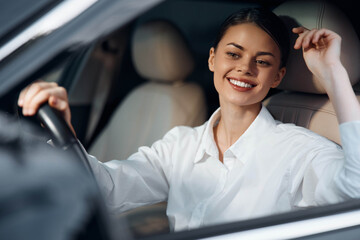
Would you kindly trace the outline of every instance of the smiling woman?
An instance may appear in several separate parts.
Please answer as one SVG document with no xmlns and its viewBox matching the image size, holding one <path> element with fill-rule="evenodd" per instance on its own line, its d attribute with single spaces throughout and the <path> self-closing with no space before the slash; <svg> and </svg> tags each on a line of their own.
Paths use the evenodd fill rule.
<svg viewBox="0 0 360 240">
<path fill-rule="evenodd" d="M 270 88 L 275 88 L 280 82 L 285 73 L 285 67 L 280 67 L 281 61 L 281 54 L 278 47 L 269 35 L 254 24 L 250 23 L 245 23 L 231 27 L 226 33 L 223 38 L 215 48 L 210 49 L 209 66 L 210 70 L 214 72 L 214 80 L 215 86 L 220 96 L 220 104 L 224 97 L 229 98 L 233 97 L 244 98 L 250 98 L 250 89 L 253 96 L 257 97 L 253 99 L 246 99 L 250 102 L 244 103 L 238 102 L 233 104 L 239 105 L 240 104 L 248 105 L 256 103 L 260 104 L 262 99 L 266 96 Z M 232 91 L 222 92 L 229 86 L 233 86 L 236 90 L 249 93 L 248 95 L 232 93 Z M 226 84 L 229 80 L 231 85 Z M 245 85 L 242 88 L 241 84 Z"/>
<path fill-rule="evenodd" d="M 255 119 L 260 111 L 261 107 L 261 102 L 268 93 L 270 88 L 274 88 L 279 85 L 286 71 L 285 65 L 288 56 L 289 39 L 286 28 L 278 17 L 271 12 L 264 9 L 252 8 L 250 9 L 244 9 L 232 15 L 224 21 L 214 45 L 210 50 L 209 63 L 209 68 L 214 74 L 214 84 L 216 89 L 219 94 L 219 98 L 221 109 L 221 117 L 219 122 L 214 129 L 214 134 L 217 145 L 220 151 L 219 154 L 220 161 L 223 161 L 223 155 L 248 128 Z M 224 124 L 231 128 L 232 134 L 224 129 Z"/>
</svg>

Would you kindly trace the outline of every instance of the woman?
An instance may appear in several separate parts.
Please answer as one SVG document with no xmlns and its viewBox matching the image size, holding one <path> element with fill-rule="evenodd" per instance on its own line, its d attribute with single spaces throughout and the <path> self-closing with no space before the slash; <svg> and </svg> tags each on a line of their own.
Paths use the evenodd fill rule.
<svg viewBox="0 0 360 240">
<path fill-rule="evenodd" d="M 276 122 L 261 103 L 270 89 L 278 86 L 286 72 L 285 63 L 287 58 L 289 42 L 286 29 L 280 19 L 271 12 L 264 9 L 244 9 L 230 16 L 223 24 L 214 45 L 211 49 L 208 62 L 210 71 L 214 72 L 214 83 L 220 99 L 220 107 L 205 124 L 197 128 L 177 127 L 169 131 L 165 136 L 150 147 L 142 147 L 126 161 L 112 161 L 104 164 L 89 156 L 91 165 L 109 205 L 115 213 L 143 205 L 164 201 L 168 202 L 167 212 L 172 230 L 181 230 L 207 225 L 283 212 L 300 207 L 305 207 L 337 202 L 360 196 L 360 154 L 359 150 L 360 120 L 360 106 L 354 94 L 346 71 L 340 61 L 340 50 L 341 38 L 335 33 L 326 29 L 314 29 L 310 31 L 302 27 L 294 28 L 293 32 L 298 35 L 294 48 L 298 49 L 302 48 L 307 66 L 321 82 L 334 106 L 339 121 L 344 151 L 328 140 L 300 127 Z M 24 89 L 20 95 L 18 104 L 23 108 L 24 115 L 34 115 L 41 103 L 48 102 L 52 107 L 61 111 L 70 127 L 70 112 L 65 90 L 53 83 L 38 82 Z"/>
</svg>

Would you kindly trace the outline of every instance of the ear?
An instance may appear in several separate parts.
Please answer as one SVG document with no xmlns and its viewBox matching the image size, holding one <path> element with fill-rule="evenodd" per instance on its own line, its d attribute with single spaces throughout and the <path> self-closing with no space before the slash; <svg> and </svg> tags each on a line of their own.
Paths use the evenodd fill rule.
<svg viewBox="0 0 360 240">
<path fill-rule="evenodd" d="M 208 63 L 209 70 L 212 72 L 214 72 L 214 64 L 215 58 L 214 60 L 215 56 L 215 50 L 213 46 L 210 50 L 209 54 Z"/>
<path fill-rule="evenodd" d="M 276 88 L 281 82 L 286 73 L 286 67 L 281 67 L 283 68 L 280 68 L 277 74 L 276 73 L 276 77 L 275 80 L 271 86 L 271 88 Z"/>
</svg>

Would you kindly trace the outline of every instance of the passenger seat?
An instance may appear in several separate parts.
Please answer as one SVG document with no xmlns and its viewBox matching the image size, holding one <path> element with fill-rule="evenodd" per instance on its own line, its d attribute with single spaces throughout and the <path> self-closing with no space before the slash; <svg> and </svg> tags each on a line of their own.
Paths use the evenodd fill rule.
<svg viewBox="0 0 360 240">
<path fill-rule="evenodd" d="M 141 146 L 149 146 L 164 135 L 168 131 L 175 126 L 180 125 L 194 126 L 201 125 L 207 117 L 205 97 L 203 91 L 197 84 L 184 82 L 194 68 L 194 61 L 187 44 L 180 32 L 169 22 L 157 20 L 146 23 L 137 28 L 132 39 L 132 56 L 136 70 L 144 78 L 149 81 L 139 86 L 129 93 L 113 114 L 108 124 L 92 145 L 89 152 L 103 162 L 115 159 L 126 159 Z M 121 81 L 131 81 L 131 79 L 121 79 Z"/>
</svg>

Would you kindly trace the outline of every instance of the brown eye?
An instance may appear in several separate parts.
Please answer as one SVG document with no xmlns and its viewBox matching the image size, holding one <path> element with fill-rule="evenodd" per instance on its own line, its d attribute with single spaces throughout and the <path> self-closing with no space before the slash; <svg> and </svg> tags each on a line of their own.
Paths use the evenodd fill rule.
<svg viewBox="0 0 360 240">
<path fill-rule="evenodd" d="M 255 62 L 260 65 L 263 66 L 270 66 L 270 63 L 266 61 L 260 60 L 256 60 Z"/>
<path fill-rule="evenodd" d="M 240 57 L 238 54 L 231 52 L 227 52 L 226 54 L 232 58 L 236 59 Z"/>
</svg>

